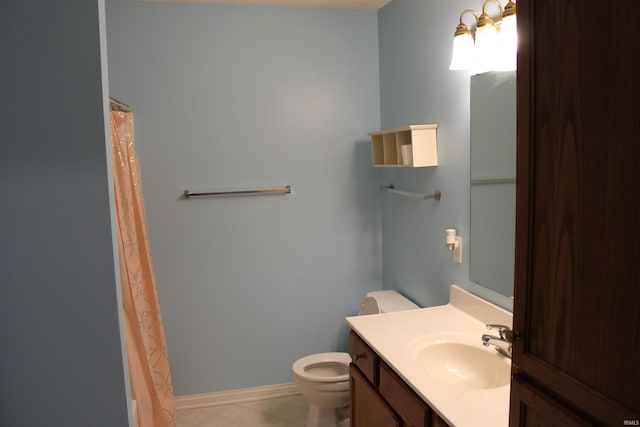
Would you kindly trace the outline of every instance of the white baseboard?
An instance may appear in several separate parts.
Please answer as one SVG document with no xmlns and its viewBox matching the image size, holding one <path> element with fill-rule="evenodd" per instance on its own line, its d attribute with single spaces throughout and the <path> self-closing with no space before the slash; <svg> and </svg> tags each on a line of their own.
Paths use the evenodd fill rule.
<svg viewBox="0 0 640 427">
<path fill-rule="evenodd" d="M 216 392 L 175 397 L 175 404 L 176 410 L 199 408 L 239 403 L 291 396 L 300 394 L 298 386 L 294 383 L 282 384 L 227 391 Z"/>
</svg>

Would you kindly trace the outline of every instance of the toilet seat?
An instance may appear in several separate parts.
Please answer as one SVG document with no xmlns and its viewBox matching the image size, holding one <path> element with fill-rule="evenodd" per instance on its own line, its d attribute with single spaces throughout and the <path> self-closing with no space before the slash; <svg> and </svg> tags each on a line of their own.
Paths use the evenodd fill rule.
<svg viewBox="0 0 640 427">
<path fill-rule="evenodd" d="M 296 376 L 308 381 L 326 383 L 331 383 L 349 381 L 349 364 L 352 362 L 349 353 L 333 352 L 323 353 L 313 354 L 299 359 L 294 363 L 292 368 Z"/>
</svg>

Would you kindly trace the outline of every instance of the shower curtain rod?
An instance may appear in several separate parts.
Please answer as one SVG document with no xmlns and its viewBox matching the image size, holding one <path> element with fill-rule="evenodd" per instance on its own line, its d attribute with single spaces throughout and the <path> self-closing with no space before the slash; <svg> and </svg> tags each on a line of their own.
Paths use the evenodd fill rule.
<svg viewBox="0 0 640 427">
<path fill-rule="evenodd" d="M 110 96 L 109 98 L 110 102 L 111 111 L 126 112 L 130 113 L 132 111 L 130 106 Z"/>
</svg>

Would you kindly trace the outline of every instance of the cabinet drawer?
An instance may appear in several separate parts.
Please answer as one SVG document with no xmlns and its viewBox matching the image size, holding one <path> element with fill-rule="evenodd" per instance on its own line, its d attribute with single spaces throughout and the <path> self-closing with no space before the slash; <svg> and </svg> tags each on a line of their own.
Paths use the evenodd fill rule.
<svg viewBox="0 0 640 427">
<path fill-rule="evenodd" d="M 403 420 L 407 426 L 416 427 L 424 427 L 428 425 L 428 417 L 430 409 L 414 391 L 384 362 L 380 362 L 379 385 L 378 390 L 385 400 L 393 407 Z"/>
<path fill-rule="evenodd" d="M 354 364 L 375 387 L 378 383 L 378 371 L 379 359 L 377 355 L 355 332 L 351 331 L 350 334 L 350 348 L 349 353 Z"/>
</svg>

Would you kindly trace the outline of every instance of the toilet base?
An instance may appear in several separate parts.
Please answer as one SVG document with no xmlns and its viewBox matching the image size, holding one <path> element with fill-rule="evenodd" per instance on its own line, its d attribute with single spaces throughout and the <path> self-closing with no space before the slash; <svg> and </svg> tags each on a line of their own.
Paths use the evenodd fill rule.
<svg viewBox="0 0 640 427">
<path fill-rule="evenodd" d="M 341 408 L 323 408 L 311 402 L 307 419 L 306 427 L 350 427 L 349 412 L 349 405 Z"/>
</svg>

